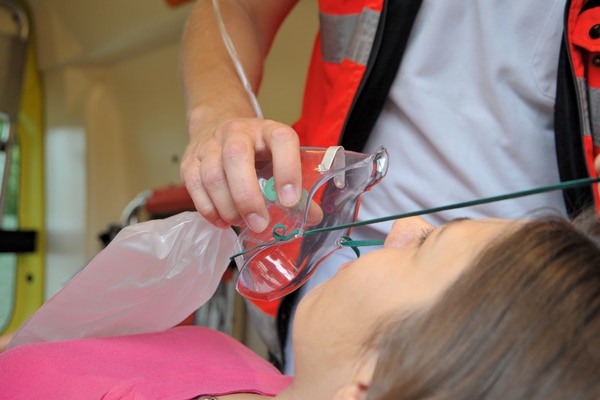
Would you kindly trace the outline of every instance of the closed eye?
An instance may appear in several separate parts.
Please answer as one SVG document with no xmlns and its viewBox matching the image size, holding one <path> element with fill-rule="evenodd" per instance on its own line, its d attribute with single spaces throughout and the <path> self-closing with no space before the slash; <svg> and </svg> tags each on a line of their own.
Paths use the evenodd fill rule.
<svg viewBox="0 0 600 400">
<path fill-rule="evenodd" d="M 418 247 L 420 247 L 427 239 L 433 232 L 437 230 L 436 228 L 432 226 L 433 227 L 424 228 L 418 241 Z M 454 219 L 443 225 L 439 228 L 440 234 L 446 228 L 454 223 L 463 221 L 471 219 L 467 217 L 460 217 Z"/>
<path fill-rule="evenodd" d="M 424 228 L 422 231 L 420 235 L 418 240 L 417 245 L 419 247 L 424 243 L 433 231 L 435 231 L 435 227 L 431 226 L 432 227 Z"/>
</svg>

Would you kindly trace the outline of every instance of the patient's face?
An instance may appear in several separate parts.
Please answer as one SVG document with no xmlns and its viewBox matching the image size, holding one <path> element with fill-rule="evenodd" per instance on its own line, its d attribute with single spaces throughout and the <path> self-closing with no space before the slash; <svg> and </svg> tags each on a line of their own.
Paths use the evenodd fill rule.
<svg viewBox="0 0 600 400">
<path fill-rule="evenodd" d="M 406 218 L 396 222 L 387 238 L 383 249 L 366 254 L 355 261 L 342 266 L 334 277 L 309 292 L 299 305 L 294 324 L 294 343 L 297 355 L 305 345 L 317 352 L 320 347 L 329 352 L 337 351 L 345 354 L 359 348 L 376 324 L 386 316 L 416 309 L 429 305 L 465 271 L 482 249 L 501 234 L 515 226 L 515 222 L 496 219 L 474 220 L 458 220 L 436 228 L 419 218 Z"/>
</svg>

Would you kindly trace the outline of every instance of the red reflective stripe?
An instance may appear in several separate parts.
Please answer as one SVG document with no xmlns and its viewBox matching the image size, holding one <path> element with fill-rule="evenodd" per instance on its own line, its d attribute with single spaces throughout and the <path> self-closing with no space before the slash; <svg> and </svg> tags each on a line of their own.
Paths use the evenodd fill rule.
<svg viewBox="0 0 600 400">
<path fill-rule="evenodd" d="M 336 1 L 326 0 L 319 0 L 319 8 L 321 12 L 332 14 L 343 15 L 360 13 L 364 7 L 379 11 L 382 10 L 384 0 L 368 0 L 362 1 L 350 0 L 340 0 Z"/>
<path fill-rule="evenodd" d="M 586 156 L 588 170 L 591 177 L 597 177 L 598 175 L 595 170 L 594 165 L 594 161 L 595 157 L 600 156 L 600 148 L 593 145 L 593 141 L 591 136 L 584 136 L 584 148 Z M 594 196 L 596 211 L 600 213 L 600 198 L 599 187 L 597 183 L 592 185 Z"/>
<path fill-rule="evenodd" d="M 596 88 L 600 88 L 600 66 L 594 65 L 593 61 L 594 57 L 600 57 L 600 38 L 594 38 L 589 34 L 593 26 L 600 24 L 600 7 L 596 7 L 587 10 L 578 16 L 574 21 L 574 27 L 571 32 L 570 37 L 573 46 L 572 47 L 578 61 L 576 73 L 577 77 L 585 77 L 587 85 Z"/>
<path fill-rule="evenodd" d="M 278 309 L 280 304 L 282 300 L 281 298 L 271 301 L 252 299 L 247 299 L 251 302 L 264 313 L 273 317 L 276 318 Z"/>
<path fill-rule="evenodd" d="M 577 46 L 581 47 L 590 52 L 600 52 L 600 38 L 592 38 L 590 31 L 593 26 L 600 24 L 600 7 L 596 7 L 587 10 L 580 15 L 578 17 L 575 23 L 575 27 L 571 36 L 573 43 Z"/>
<path fill-rule="evenodd" d="M 343 126 L 365 71 L 367 67 L 344 59 L 341 64 L 313 63 L 311 69 L 305 92 L 302 115 L 294 127 L 298 132 L 301 144 L 307 146 L 329 146 L 338 144 Z"/>
<path fill-rule="evenodd" d="M 567 31 L 569 42 L 569 51 L 571 54 L 571 58 L 574 72 L 576 77 L 584 77 L 585 65 L 581 55 L 573 41 L 574 37 L 578 36 L 577 29 L 577 24 L 579 17 L 579 13 L 586 0 L 572 0 L 571 3 L 567 19 Z"/>
</svg>

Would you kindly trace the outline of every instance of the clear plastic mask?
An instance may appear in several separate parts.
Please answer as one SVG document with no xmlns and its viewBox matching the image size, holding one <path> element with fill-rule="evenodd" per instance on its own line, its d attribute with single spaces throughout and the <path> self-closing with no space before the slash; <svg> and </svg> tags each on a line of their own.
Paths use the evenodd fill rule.
<svg viewBox="0 0 600 400">
<path fill-rule="evenodd" d="M 237 255 L 235 259 L 239 272 L 236 288 L 240 294 L 250 299 L 272 301 L 295 290 L 305 282 L 322 260 L 341 247 L 341 239 L 349 234 L 350 228 L 335 230 L 317 231 L 321 228 L 349 224 L 356 221 L 361 195 L 384 177 L 388 167 L 388 153 L 382 146 L 372 155 L 343 150 L 341 146 L 327 148 L 300 148 L 303 173 L 303 195 L 299 205 L 292 209 L 281 206 L 277 200 L 274 189 L 272 164 L 258 171 L 259 183 L 263 192 L 270 216 L 269 226 L 261 233 L 254 233 L 243 225 L 236 244 Z"/>
</svg>

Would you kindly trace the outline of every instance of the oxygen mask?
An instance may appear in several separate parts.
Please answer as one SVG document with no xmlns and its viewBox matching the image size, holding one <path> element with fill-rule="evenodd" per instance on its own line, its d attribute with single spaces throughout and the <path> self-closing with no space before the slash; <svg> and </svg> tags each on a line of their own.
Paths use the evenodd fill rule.
<svg viewBox="0 0 600 400">
<path fill-rule="evenodd" d="M 270 164 L 258 171 L 258 178 L 270 216 L 269 226 L 262 232 L 257 234 L 243 225 L 236 244 L 237 254 L 233 257 L 239 270 L 236 288 L 240 294 L 250 299 L 270 301 L 277 299 L 295 290 L 307 280 L 322 260 L 341 247 L 341 239 L 349 234 L 350 228 L 320 231 L 321 228 L 350 224 L 356 221 L 361 195 L 384 177 L 388 167 L 388 153 L 382 146 L 372 154 L 364 154 L 345 150 L 340 146 L 326 148 L 301 148 L 302 180 L 303 190 L 302 199 L 296 207 L 290 208 L 283 207 L 278 201 L 274 188 L 272 165 Z"/>
</svg>

